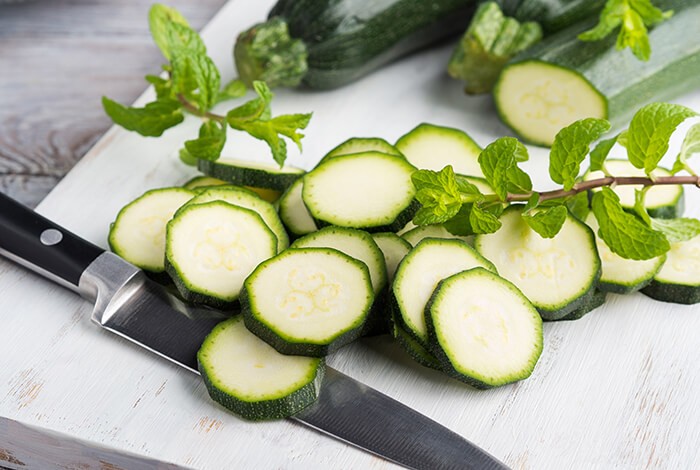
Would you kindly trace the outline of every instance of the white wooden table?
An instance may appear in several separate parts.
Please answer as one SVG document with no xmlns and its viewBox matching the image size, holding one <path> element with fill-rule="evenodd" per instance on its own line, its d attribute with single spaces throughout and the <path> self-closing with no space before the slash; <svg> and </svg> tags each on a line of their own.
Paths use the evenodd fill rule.
<svg viewBox="0 0 700 470">
<path fill-rule="evenodd" d="M 401 401 L 468 438 L 513 467 L 525 469 L 700 468 L 700 369 L 700 307 L 665 304 L 638 295 L 610 296 L 607 304 L 577 322 L 546 323 L 544 352 L 531 379 L 490 391 L 478 391 L 413 363 L 389 338 L 371 338 L 349 346 L 329 358 L 329 364 Z M 0 415 L 27 426 L 58 432 L 91 444 L 191 468 L 394 468 L 388 463 L 289 421 L 254 423 L 243 422 L 209 400 L 199 378 L 90 324 L 90 306 L 75 295 L 5 261 L 0 261 Z M 292 154 L 289 162 L 309 168 L 324 152 L 347 137 L 380 135 L 391 141 L 422 121 L 464 128 L 482 145 L 507 132 L 499 123 L 489 98 L 467 99 L 442 71 L 451 47 L 445 46 L 397 63 L 353 85 L 332 92 L 280 91 L 274 101 L 274 113 L 314 111 L 302 154 Z M 159 139 L 147 139 L 113 128 L 39 206 L 38 211 L 97 244 L 105 247 L 108 226 L 121 206 L 149 188 L 180 183 L 194 174 L 174 156 L 181 142 L 197 130 L 194 120 Z M 234 0 L 228 3 L 203 33 L 211 54 L 219 64 L 228 64 L 232 39 L 239 30 L 264 17 L 272 1 Z M 230 137 L 226 153 L 235 157 L 268 159 L 264 146 L 241 135 Z M 0 445 L 0 464 L 16 468 L 31 458 L 17 441 Z M 541 176 L 534 181 L 541 188 L 547 166 L 545 150 L 532 148 L 528 169 Z M 700 191 L 687 190 L 688 214 L 700 217 Z M 700 92 L 677 100 L 700 111 Z M 105 462 L 104 469 L 119 463 Z"/>
</svg>

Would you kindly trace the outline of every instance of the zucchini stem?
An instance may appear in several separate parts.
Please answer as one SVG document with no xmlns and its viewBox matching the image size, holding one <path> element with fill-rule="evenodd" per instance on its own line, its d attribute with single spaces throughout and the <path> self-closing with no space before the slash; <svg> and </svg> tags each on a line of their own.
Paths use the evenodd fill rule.
<svg viewBox="0 0 700 470">
<path fill-rule="evenodd" d="M 653 178 L 647 177 L 625 176 L 616 177 L 610 176 L 576 183 L 571 190 L 560 189 L 540 192 L 532 191 L 525 193 L 509 193 L 506 198 L 506 202 L 526 202 L 535 193 L 539 194 L 539 202 L 543 201 L 576 195 L 581 192 L 605 186 L 641 185 L 646 187 L 657 185 L 694 185 L 700 188 L 700 176 L 694 175 L 682 175 L 680 176 L 665 176 Z"/>
</svg>

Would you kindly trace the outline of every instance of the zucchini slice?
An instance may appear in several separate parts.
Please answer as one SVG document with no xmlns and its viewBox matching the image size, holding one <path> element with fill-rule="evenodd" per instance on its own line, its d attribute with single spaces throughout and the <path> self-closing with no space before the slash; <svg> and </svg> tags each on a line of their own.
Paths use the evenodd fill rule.
<svg viewBox="0 0 700 470">
<path fill-rule="evenodd" d="M 376 138 L 351 138 L 345 141 L 334 148 L 323 157 L 319 163 L 319 164 L 331 158 L 339 156 L 372 151 L 403 157 L 402 153 L 384 139 L 374 137 Z"/>
<path fill-rule="evenodd" d="M 238 298 L 244 281 L 259 263 L 277 254 L 277 238 L 256 212 L 220 201 L 184 206 L 167 225 L 166 244 L 166 270 L 173 279 L 178 290 L 185 300 L 218 308 L 230 308 Z"/>
<path fill-rule="evenodd" d="M 251 210 L 257 213 L 275 235 L 277 239 L 277 248 L 279 253 L 289 246 L 289 237 L 275 209 L 272 204 L 258 196 L 255 192 L 241 187 L 228 185 L 228 186 L 208 188 L 187 203 L 190 204 L 200 204 L 213 201 L 221 201 Z"/>
<path fill-rule="evenodd" d="M 569 213 L 561 230 L 555 237 L 548 239 L 543 238 L 528 226 L 521 216 L 522 205 L 514 205 L 505 210 L 500 219 L 502 226 L 496 233 L 476 235 L 475 242 L 476 250 L 492 262 L 498 270 L 499 274 L 517 286 L 539 311 L 544 320 L 559 320 L 584 304 L 590 291 L 594 289 L 600 276 L 600 259 L 596 248 L 594 235 L 590 228 Z"/>
<path fill-rule="evenodd" d="M 320 391 L 325 369 L 324 359 L 282 355 L 247 330 L 241 316 L 236 316 L 218 324 L 205 339 L 197 355 L 199 369 L 210 397 L 215 401 L 244 419 L 256 421 L 286 418 L 293 415 L 316 401 Z"/>
<path fill-rule="evenodd" d="M 597 235 L 599 227 L 595 217 L 591 211 L 586 219 L 586 223 L 596 235 L 596 245 L 601 261 L 601 276 L 598 283 L 598 289 L 607 292 L 625 294 L 637 291 L 648 285 L 659 271 L 664 263 L 666 256 L 664 255 L 647 260 L 632 260 L 623 258 L 612 252 L 601 238 Z"/>
<path fill-rule="evenodd" d="M 279 200 L 279 215 L 282 221 L 290 233 L 298 237 L 316 231 L 318 228 L 302 199 L 303 177 L 293 183 L 285 192 Z"/>
<path fill-rule="evenodd" d="M 390 232 L 372 233 L 372 237 L 384 256 L 387 274 L 387 278 L 389 283 L 393 281 L 395 273 L 399 264 L 412 248 L 412 245 L 402 238 L 394 233 Z"/>
<path fill-rule="evenodd" d="M 642 290 L 644 294 L 654 299 L 662 301 L 683 304 L 691 304 L 700 303 L 700 236 L 687 241 L 672 243 L 665 262 L 650 284 Z"/>
<path fill-rule="evenodd" d="M 464 132 L 458 129 L 423 123 L 398 139 L 395 146 L 405 157 L 409 162 L 417 168 L 438 171 L 451 164 L 455 173 L 482 177 L 483 173 L 478 162 L 478 157 L 482 150 L 476 142 Z"/>
<path fill-rule="evenodd" d="M 430 225 L 418 226 L 402 234 L 401 237 L 413 246 L 417 245 L 422 240 L 426 238 L 457 239 L 471 245 L 473 244 L 473 236 L 460 236 L 452 234 L 441 224 Z"/>
<path fill-rule="evenodd" d="M 596 289 L 590 293 L 587 299 L 582 306 L 560 319 L 563 320 L 578 320 L 595 309 L 601 306 L 605 303 L 607 296 L 607 291 Z"/>
<path fill-rule="evenodd" d="M 241 306 L 245 323 L 249 330 L 283 354 L 319 357 L 327 355 L 359 337 L 374 299 L 369 273 L 365 264 L 336 250 L 327 248 L 292 248 L 259 265 L 245 282 L 241 298 Z"/>
<path fill-rule="evenodd" d="M 367 232 L 343 227 L 329 226 L 298 239 L 293 243 L 292 248 L 330 248 L 335 249 L 365 264 L 369 271 L 374 294 L 378 295 L 387 283 L 387 270 L 383 254 L 374 240 Z"/>
<path fill-rule="evenodd" d="M 550 146 L 558 131 L 576 120 L 588 117 L 606 118 L 616 127 L 625 124 L 642 105 L 656 101 L 667 101 L 700 86 L 700 4 L 694 1 L 674 0 L 655 0 L 654 5 L 663 10 L 674 10 L 673 16 L 655 25 L 649 32 L 649 42 L 652 46 L 651 60 L 641 61 L 628 51 L 617 50 L 615 33 L 600 41 L 586 42 L 578 39 L 578 35 L 596 25 L 596 18 L 579 22 L 564 30 L 547 37 L 515 58 L 504 68 L 494 90 L 496 104 L 501 120 L 523 138 L 534 144 Z"/>
<path fill-rule="evenodd" d="M 476 267 L 484 267 L 495 272 L 496 270 L 492 263 L 479 254 L 472 248 L 461 241 L 455 240 L 429 238 L 420 242 L 411 250 L 398 267 L 392 287 L 393 298 L 396 320 L 400 327 L 426 347 L 428 343 L 428 333 L 426 328 L 424 311 L 427 303 L 434 289 L 441 280 L 453 274 Z"/>
<path fill-rule="evenodd" d="M 162 273 L 165 268 L 164 263 L 166 239 L 166 226 L 177 210 L 195 196 L 195 192 L 182 188 L 165 188 L 148 191 L 121 209 L 110 229 L 108 239 L 109 246 L 114 253 L 143 270 L 155 273 Z"/>
<path fill-rule="evenodd" d="M 183 188 L 193 190 L 202 188 L 206 188 L 210 186 L 215 186 L 226 185 L 231 184 L 226 181 L 204 175 L 200 175 L 192 178 L 183 184 Z"/>
<path fill-rule="evenodd" d="M 442 368 L 440 363 L 435 356 L 412 336 L 401 328 L 398 324 L 394 323 L 393 330 L 393 336 L 407 353 L 410 355 L 413 360 L 424 366 L 435 370 L 442 371 Z"/>
<path fill-rule="evenodd" d="M 410 176 L 416 169 L 402 158 L 377 152 L 365 152 L 351 155 L 334 157 L 305 175 L 302 193 L 303 201 L 319 226 L 332 225 L 363 229 L 371 232 L 396 231 L 405 225 L 414 216 L 419 204 L 414 201 L 415 189 Z"/>
<path fill-rule="evenodd" d="M 435 290 L 426 308 L 426 315 L 431 349 L 448 375 L 478 388 L 491 388 L 524 379 L 530 376 L 541 354 L 543 345 L 542 321 L 537 311 L 525 296 L 511 283 L 490 271 L 482 268 L 475 268 L 451 276 L 442 281 Z"/>
<path fill-rule="evenodd" d="M 645 206 L 651 217 L 658 218 L 672 218 L 681 217 L 684 207 L 684 191 L 682 185 L 655 185 L 648 190 L 645 199 Z M 610 159 L 605 162 L 606 169 L 612 176 L 646 176 L 644 170 L 634 167 L 628 160 L 616 159 Z M 633 211 L 635 203 L 635 190 L 642 189 L 642 185 L 625 185 L 613 187 L 613 191 L 619 196 L 622 207 Z M 583 177 L 584 181 L 605 177 L 602 171 L 587 171 Z M 666 168 L 659 167 L 651 173 L 655 177 L 672 175 Z M 592 191 L 600 191 L 598 187 Z"/>
<path fill-rule="evenodd" d="M 197 164 L 200 171 L 206 175 L 226 181 L 232 184 L 283 191 L 287 189 L 291 184 L 305 173 L 303 169 L 291 166 L 280 167 L 274 164 L 269 164 L 233 159 L 221 159 L 213 161 L 199 159 Z"/>
</svg>

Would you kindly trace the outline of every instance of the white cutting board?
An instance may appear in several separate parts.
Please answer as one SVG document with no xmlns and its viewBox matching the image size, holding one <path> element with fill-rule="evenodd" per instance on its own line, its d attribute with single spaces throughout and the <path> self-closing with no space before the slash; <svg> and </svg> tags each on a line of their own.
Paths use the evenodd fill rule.
<svg viewBox="0 0 700 470">
<path fill-rule="evenodd" d="M 413 363 L 389 338 L 363 340 L 328 358 L 329 364 L 420 411 L 486 449 L 512 467 L 525 469 L 662 468 L 674 469 L 700 467 L 700 340 L 700 306 L 683 306 L 661 303 L 637 294 L 626 296 L 610 295 L 607 304 L 577 322 L 546 323 L 544 352 L 532 376 L 523 382 L 482 392 Z M 237 418 L 209 400 L 200 378 L 90 324 L 90 305 L 70 292 L 0 259 L 0 416 L 122 450 L 198 469 L 237 468 L 393 468 L 391 464 L 290 421 L 251 424 Z M 448 79 L 443 71 L 451 50 L 449 45 L 404 59 L 350 86 L 331 92 L 279 91 L 272 106 L 275 113 L 314 111 L 302 154 L 292 153 L 289 162 L 309 168 L 332 146 L 351 136 L 380 136 L 392 141 L 422 121 L 466 129 L 482 146 L 508 132 L 498 121 L 489 97 L 466 99 L 459 84 Z M 40 212 L 104 248 L 108 226 L 122 206 L 148 189 L 181 183 L 194 174 L 174 157 L 182 141 L 197 132 L 194 120 L 159 139 L 149 139 L 118 129 L 112 129 L 38 207 Z M 231 45 L 238 32 L 264 18 L 273 1 L 234 0 L 224 7 L 203 33 L 213 58 L 231 76 Z M 269 159 L 264 146 L 243 135 L 231 136 L 227 156 Z M 535 172 L 536 187 L 546 187 L 546 151 L 533 148 L 526 169 Z M 687 188 L 689 215 L 699 216 L 700 190 Z M 700 111 L 700 92 L 677 100 Z M 150 90 L 139 102 L 152 98 Z"/>
</svg>

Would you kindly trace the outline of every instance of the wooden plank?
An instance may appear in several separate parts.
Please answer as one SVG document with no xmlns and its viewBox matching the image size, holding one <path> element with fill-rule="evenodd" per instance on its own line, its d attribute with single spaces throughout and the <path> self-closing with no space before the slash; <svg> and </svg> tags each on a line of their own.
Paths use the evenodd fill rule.
<svg viewBox="0 0 700 470">
<path fill-rule="evenodd" d="M 101 108 L 100 97 L 105 94 L 122 102 L 131 103 L 145 89 L 143 75 L 159 73 L 160 54 L 151 41 L 147 23 L 147 12 L 151 2 L 140 0 L 99 1 L 95 0 L 71 1 L 61 0 L 49 2 L 24 2 L 0 6 L 0 93 L 0 190 L 29 205 L 35 206 L 73 166 L 108 128 L 110 123 Z M 208 0 L 194 3 L 180 0 L 168 3 L 182 10 L 194 27 L 201 28 L 225 0 Z"/>
</svg>

